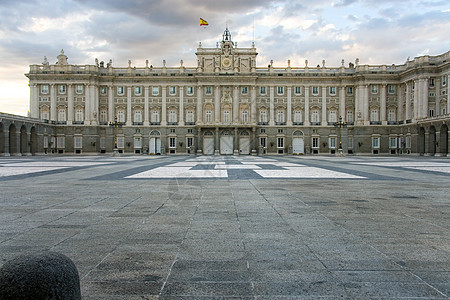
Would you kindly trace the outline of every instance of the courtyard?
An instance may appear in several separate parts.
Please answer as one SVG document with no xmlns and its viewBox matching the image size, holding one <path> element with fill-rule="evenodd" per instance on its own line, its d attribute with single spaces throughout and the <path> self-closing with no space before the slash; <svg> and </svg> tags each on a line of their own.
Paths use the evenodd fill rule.
<svg viewBox="0 0 450 300">
<path fill-rule="evenodd" d="M 450 159 L 443 157 L 407 157 L 255 156 L 43 156 L 39 157 L 0 157 L 0 266 L 17 255 L 50 250 L 65 254 L 75 262 L 80 276 L 83 299 L 403 299 L 447 299 L 450 294 L 450 199 Z"/>
</svg>

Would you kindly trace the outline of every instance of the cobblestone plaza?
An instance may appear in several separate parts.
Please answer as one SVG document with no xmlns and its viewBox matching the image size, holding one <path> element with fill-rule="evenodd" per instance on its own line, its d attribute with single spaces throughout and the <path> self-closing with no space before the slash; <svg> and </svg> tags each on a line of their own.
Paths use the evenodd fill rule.
<svg viewBox="0 0 450 300">
<path fill-rule="evenodd" d="M 74 261 L 80 274 L 83 299 L 403 299 L 447 299 L 449 295 L 450 262 L 449 257 L 449 198 L 450 160 L 444 157 L 276 156 L 51 156 L 47 157 L 5 157 L 0 159 L 0 266 L 17 255 L 48 250 L 64 253 Z"/>
</svg>

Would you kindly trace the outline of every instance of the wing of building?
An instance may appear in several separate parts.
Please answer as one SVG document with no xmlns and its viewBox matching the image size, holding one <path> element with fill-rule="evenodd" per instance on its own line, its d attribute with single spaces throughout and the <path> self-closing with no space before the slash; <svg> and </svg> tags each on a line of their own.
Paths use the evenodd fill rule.
<svg viewBox="0 0 450 300">
<path fill-rule="evenodd" d="M 179 67 L 153 66 L 146 63 L 145 67 L 131 67 L 131 60 L 127 67 L 114 67 L 111 62 L 88 65 L 72 65 L 67 62 L 67 57 L 62 51 L 56 64 L 52 65 L 45 60 L 43 64 L 30 66 L 29 78 L 31 91 L 30 110 L 32 118 L 43 120 L 34 134 L 33 147 L 24 152 L 87 153 L 112 153 L 115 148 L 117 152 L 149 154 L 266 154 L 419 154 L 448 155 L 448 137 L 450 101 L 449 91 L 450 51 L 438 56 L 420 56 L 401 65 L 362 65 L 357 62 L 335 67 L 327 67 L 324 60 L 321 66 L 309 66 L 307 60 L 302 67 L 291 66 L 289 60 L 285 67 L 274 66 L 272 62 L 266 67 L 256 67 L 256 47 L 240 48 L 232 40 L 230 32 L 226 29 L 220 42 L 214 48 L 205 48 L 200 44 L 197 50 L 197 66 L 184 66 L 182 60 Z M 13 128 L 18 139 L 11 141 L 18 153 L 21 144 L 19 128 Z M 10 130 L 5 124 L 2 131 Z M 30 124 L 25 130 L 31 131 Z"/>
</svg>

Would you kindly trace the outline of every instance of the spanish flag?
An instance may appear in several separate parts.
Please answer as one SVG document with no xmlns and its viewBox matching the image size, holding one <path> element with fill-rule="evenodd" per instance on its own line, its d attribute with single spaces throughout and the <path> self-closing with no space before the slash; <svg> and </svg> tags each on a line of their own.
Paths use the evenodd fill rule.
<svg viewBox="0 0 450 300">
<path fill-rule="evenodd" d="M 209 25 L 207 21 L 201 18 L 200 19 L 200 26 L 205 26 Z"/>
</svg>

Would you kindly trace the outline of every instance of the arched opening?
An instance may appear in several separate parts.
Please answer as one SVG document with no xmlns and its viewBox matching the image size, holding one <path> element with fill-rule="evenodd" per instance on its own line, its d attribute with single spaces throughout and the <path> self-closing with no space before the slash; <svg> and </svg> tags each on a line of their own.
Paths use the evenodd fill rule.
<svg viewBox="0 0 450 300">
<path fill-rule="evenodd" d="M 36 127 L 33 126 L 31 129 L 30 144 L 31 153 L 32 155 L 36 155 L 37 151 L 38 144 L 37 141 L 37 132 Z"/>
<path fill-rule="evenodd" d="M 304 155 L 304 135 L 302 131 L 298 130 L 297 130 L 293 132 L 292 147 L 292 154 L 297 155 Z"/>
<path fill-rule="evenodd" d="M 160 155 L 161 153 L 161 134 L 159 131 L 155 130 L 154 130 L 150 132 L 149 149 L 149 154 L 154 155 Z"/>
<path fill-rule="evenodd" d="M 0 122 L 0 156 L 4 156 L 5 154 L 5 136 L 4 127 L 2 122 Z"/>
<path fill-rule="evenodd" d="M 439 146 L 440 152 L 442 156 L 447 156 L 448 152 L 448 126 L 444 124 L 440 127 L 440 137 Z"/>
<path fill-rule="evenodd" d="M 429 141 L 428 145 L 429 147 L 428 151 L 430 155 L 434 156 L 436 152 L 436 130 L 434 126 L 431 126 L 429 132 Z"/>
<path fill-rule="evenodd" d="M 20 152 L 22 155 L 26 155 L 28 151 L 28 143 L 27 130 L 25 126 L 26 125 L 22 125 L 21 129 L 20 130 Z"/>
<path fill-rule="evenodd" d="M 425 152 L 425 130 L 422 126 L 419 130 L 418 141 L 418 151 L 419 155 L 423 156 Z"/>
<path fill-rule="evenodd" d="M 17 144 L 18 146 L 17 139 L 16 128 L 15 124 L 11 124 L 9 128 L 9 151 L 10 155 L 15 155 L 18 153 Z"/>
</svg>

